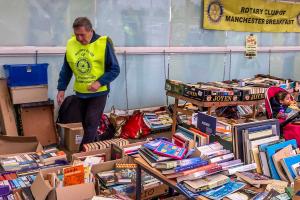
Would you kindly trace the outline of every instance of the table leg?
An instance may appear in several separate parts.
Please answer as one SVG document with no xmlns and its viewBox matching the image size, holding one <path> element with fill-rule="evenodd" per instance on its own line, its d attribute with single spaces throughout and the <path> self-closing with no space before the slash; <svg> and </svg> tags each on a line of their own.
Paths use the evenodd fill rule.
<svg viewBox="0 0 300 200">
<path fill-rule="evenodd" d="M 175 134 L 176 130 L 177 118 L 177 110 L 179 101 L 178 98 L 175 98 L 175 103 L 173 111 L 173 117 L 172 121 L 173 119 L 172 130 L 172 135 Z"/>
<path fill-rule="evenodd" d="M 211 115 L 211 112 L 212 108 L 210 107 L 208 107 L 208 112 L 207 110 L 208 115 Z"/>
<path fill-rule="evenodd" d="M 136 172 L 136 200 L 141 200 L 141 185 L 142 187 L 141 178 L 141 169 L 140 165 L 137 165 Z"/>
<path fill-rule="evenodd" d="M 257 108 L 256 110 L 256 105 L 254 103 L 253 108 L 253 113 L 252 118 L 255 119 L 256 118 L 256 114 Z"/>
</svg>

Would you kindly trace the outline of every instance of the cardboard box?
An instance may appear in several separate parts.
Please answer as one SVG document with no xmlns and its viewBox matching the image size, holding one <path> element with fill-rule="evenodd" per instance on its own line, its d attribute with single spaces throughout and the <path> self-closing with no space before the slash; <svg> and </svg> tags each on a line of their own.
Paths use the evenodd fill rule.
<svg viewBox="0 0 300 200">
<path fill-rule="evenodd" d="M 57 136 L 56 127 L 54 121 L 54 106 L 53 101 L 46 101 L 48 102 L 44 102 L 25 104 L 21 104 L 20 107 L 20 113 L 23 131 L 23 135 L 26 136 L 35 136 L 37 137 L 39 142 L 44 146 L 54 144 L 58 143 L 57 142 Z"/>
<path fill-rule="evenodd" d="M 127 156 L 121 159 L 113 160 L 107 162 L 92 166 L 91 172 L 95 175 L 100 172 L 109 171 L 114 169 L 116 163 L 134 163 L 134 161 L 132 157 Z M 167 193 L 169 188 L 167 185 L 164 184 L 159 186 L 147 189 L 148 190 L 142 190 L 141 199 L 144 200 L 153 198 L 153 197 L 161 195 Z M 100 193 L 98 185 L 97 186 L 98 183 L 96 181 L 96 191 L 98 195 Z M 130 197 L 134 199 L 135 199 L 135 196 Z"/>
<path fill-rule="evenodd" d="M 31 187 L 31 190 L 33 195 L 35 199 L 42 200 L 48 199 L 49 200 L 64 200 L 69 199 L 76 200 L 89 199 L 96 195 L 94 183 L 87 183 L 69 186 L 58 188 L 52 188 L 47 180 L 45 180 L 45 176 L 49 173 L 57 171 L 58 169 L 62 169 L 66 167 L 66 166 L 46 170 L 42 170 L 37 174 L 36 178 Z"/>
<path fill-rule="evenodd" d="M 48 99 L 48 86 L 46 85 L 36 85 L 32 86 L 28 86 L 16 87 L 11 87 L 10 90 L 11 95 L 13 104 L 19 104 L 36 102 L 40 102 L 47 101 Z"/>
<path fill-rule="evenodd" d="M 36 137 L 15 136 L 14 136 L 0 136 L 0 154 L 3 155 L 11 154 L 24 153 L 41 151 L 43 150 L 42 146 L 38 141 Z"/>
<path fill-rule="evenodd" d="M 83 128 L 81 123 L 69 123 L 67 124 L 57 124 L 61 129 L 63 131 L 64 139 L 64 145 L 66 148 L 67 149 L 71 151 L 79 151 L 79 149 L 83 136 L 84 133 Z"/>
<path fill-rule="evenodd" d="M 14 112 L 14 110 L 9 93 L 7 86 L 7 80 L 5 79 L 0 79 L 0 123 L 1 133 L 5 135 L 14 136 L 18 136 L 18 134 L 15 117 Z"/>
<path fill-rule="evenodd" d="M 105 157 L 105 162 L 110 161 L 111 159 L 111 148 L 107 148 L 105 149 L 92 151 L 86 152 L 76 153 L 72 155 L 72 162 L 74 162 L 74 160 L 82 160 L 87 157 L 90 156 L 97 156 L 104 155 Z"/>
<path fill-rule="evenodd" d="M 148 142 L 149 141 L 142 141 L 144 142 L 139 142 L 133 143 L 126 145 L 125 145 L 121 147 L 120 146 L 116 144 L 112 144 L 111 149 L 112 153 L 111 154 L 111 159 L 113 160 L 122 158 L 126 156 L 127 156 L 124 151 L 124 147 L 126 150 L 126 148 L 133 147 L 138 145 L 142 145 Z"/>
</svg>

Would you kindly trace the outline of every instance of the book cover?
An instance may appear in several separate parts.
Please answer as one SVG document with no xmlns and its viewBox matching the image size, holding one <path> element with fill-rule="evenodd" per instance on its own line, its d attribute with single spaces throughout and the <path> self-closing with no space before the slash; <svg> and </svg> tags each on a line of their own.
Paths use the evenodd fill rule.
<svg viewBox="0 0 300 200">
<path fill-rule="evenodd" d="M 245 172 L 237 172 L 236 175 L 238 177 L 250 184 L 253 185 L 269 184 L 273 182 L 273 179 L 271 179 L 268 177 L 257 173 Z"/>
<path fill-rule="evenodd" d="M 283 181 L 288 181 L 285 174 L 280 161 L 284 158 L 289 157 L 295 155 L 295 153 L 292 148 L 292 145 L 288 145 L 288 146 L 280 150 L 272 156 L 273 162 L 278 174 Z"/>
<path fill-rule="evenodd" d="M 164 161 L 168 161 L 172 159 L 171 157 L 162 156 L 158 155 L 152 151 L 147 148 L 142 147 L 139 149 L 146 153 L 153 159 L 158 162 Z"/>
<path fill-rule="evenodd" d="M 266 153 L 271 174 L 272 178 L 279 180 L 280 180 L 280 177 L 275 167 L 272 157 L 277 151 L 289 145 L 292 145 L 293 149 L 297 148 L 297 145 L 296 140 L 292 139 L 294 140 L 290 140 L 275 144 L 271 145 L 266 147 Z"/>
<path fill-rule="evenodd" d="M 202 158 L 187 158 L 189 159 L 184 159 L 177 162 L 176 166 L 172 169 L 166 170 L 162 170 L 162 174 L 169 174 L 176 173 L 192 169 L 203 166 L 207 165 L 209 163 L 205 160 L 200 159 Z"/>
<path fill-rule="evenodd" d="M 252 164 L 243 165 L 231 168 L 230 168 L 224 172 L 224 173 L 228 175 L 232 175 L 236 173 L 237 172 L 242 172 L 249 171 L 253 170 L 257 168 L 256 163 L 252 163 Z"/>
<path fill-rule="evenodd" d="M 216 174 L 216 175 L 207 176 L 207 177 L 200 179 L 188 181 L 184 181 L 185 186 L 193 192 L 197 193 L 198 192 L 212 189 L 223 185 L 229 182 L 230 180 L 230 178 L 224 175 L 220 174 Z"/>
<path fill-rule="evenodd" d="M 281 163 L 288 177 L 290 182 L 294 182 L 295 177 L 296 179 L 296 174 L 294 173 L 292 169 L 292 165 L 300 162 L 300 154 L 297 154 L 297 155 L 289 157 L 283 158 L 281 161 Z"/>
<path fill-rule="evenodd" d="M 79 166 L 74 166 L 65 168 L 63 169 L 64 179 L 63 184 L 64 182 L 64 186 L 75 185 L 84 183 L 84 174 L 85 176 L 84 170 L 84 166 L 82 165 L 77 165 Z"/>
<path fill-rule="evenodd" d="M 182 159 L 184 156 L 187 150 L 186 148 L 182 148 L 177 146 L 172 143 L 164 141 L 161 141 L 157 148 L 153 152 L 163 156 L 170 157 L 176 159 Z"/>
<path fill-rule="evenodd" d="M 243 188 L 247 184 L 240 182 L 235 182 L 231 181 L 226 184 L 220 187 L 199 193 L 200 194 L 206 197 L 214 200 L 218 200 L 223 198 L 228 195 L 233 193 Z"/>
<path fill-rule="evenodd" d="M 216 117 L 211 116 L 203 113 L 201 112 L 198 113 L 198 117 L 197 128 L 198 128 L 203 132 L 210 135 L 215 135 L 216 133 L 216 129 L 217 121 Z"/>
<path fill-rule="evenodd" d="M 292 165 L 292 169 L 296 177 L 299 177 L 300 175 L 300 162 Z"/>
</svg>

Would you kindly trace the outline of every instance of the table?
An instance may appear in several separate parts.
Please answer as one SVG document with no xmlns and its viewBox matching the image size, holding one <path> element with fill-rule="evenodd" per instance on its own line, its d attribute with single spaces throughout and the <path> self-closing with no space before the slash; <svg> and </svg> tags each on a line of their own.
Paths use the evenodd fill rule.
<svg viewBox="0 0 300 200">
<path fill-rule="evenodd" d="M 178 187 L 177 186 L 176 181 L 167 178 L 158 170 L 150 166 L 143 158 L 139 157 L 138 157 L 134 159 L 134 161 L 137 165 L 136 176 L 136 199 L 139 200 L 141 199 L 141 170 L 143 170 L 154 177 L 163 182 L 163 183 L 167 185 L 174 190 L 184 195 L 188 198 L 190 199 L 190 197 L 186 196 L 184 192 Z M 195 200 L 207 200 L 207 198 L 203 197 L 199 197 Z"/>
<path fill-rule="evenodd" d="M 178 103 L 179 105 L 179 100 L 181 100 L 192 103 L 193 104 L 198 106 L 199 107 L 204 107 L 208 108 L 208 115 L 211 115 L 211 108 L 214 107 L 234 106 L 241 105 L 253 105 L 253 113 L 252 117 L 255 118 L 256 114 L 256 106 L 261 104 L 265 102 L 265 100 L 264 99 L 260 100 L 250 101 L 238 101 L 232 102 L 234 101 L 226 102 L 205 102 L 194 99 L 170 92 L 167 92 L 166 95 L 175 98 L 175 103 L 173 111 L 173 120 L 172 129 L 172 133 L 173 135 L 176 131 L 177 118 L 178 112 L 181 112 L 185 114 L 188 114 L 187 111 L 181 108 L 179 108 Z"/>
</svg>

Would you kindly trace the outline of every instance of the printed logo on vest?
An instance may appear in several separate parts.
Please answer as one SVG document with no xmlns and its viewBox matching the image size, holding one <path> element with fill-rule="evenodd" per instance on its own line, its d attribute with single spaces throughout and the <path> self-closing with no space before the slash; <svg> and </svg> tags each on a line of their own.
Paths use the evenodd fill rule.
<svg viewBox="0 0 300 200">
<path fill-rule="evenodd" d="M 83 74 L 89 73 L 91 70 L 91 66 L 90 62 L 86 59 L 84 58 L 80 58 L 76 63 L 76 67 L 79 72 Z"/>
</svg>

